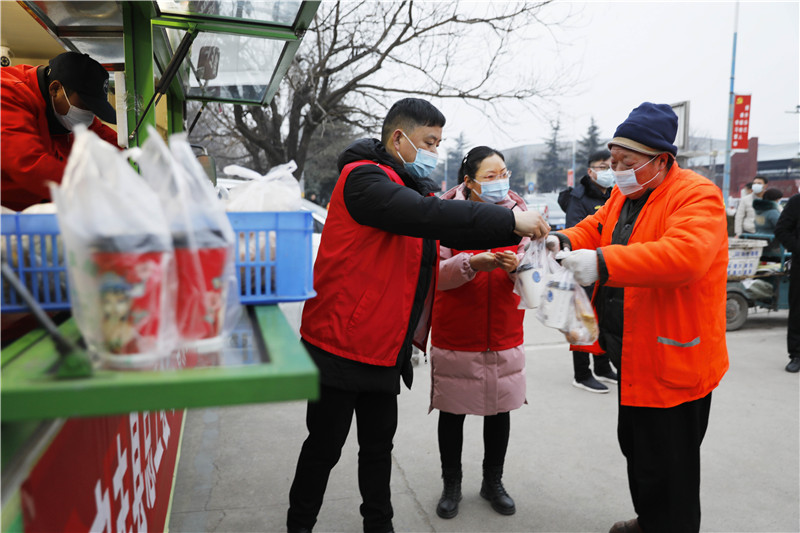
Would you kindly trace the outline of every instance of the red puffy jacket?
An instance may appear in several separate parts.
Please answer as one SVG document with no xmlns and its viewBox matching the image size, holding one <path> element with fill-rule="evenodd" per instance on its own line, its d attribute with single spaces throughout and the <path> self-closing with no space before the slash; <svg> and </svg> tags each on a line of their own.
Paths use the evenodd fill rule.
<svg viewBox="0 0 800 533">
<path fill-rule="evenodd" d="M 73 134 L 53 135 L 49 132 L 46 110 L 51 103 L 43 98 L 38 79 L 36 66 L 19 65 L 0 68 L 0 94 L 2 98 L 2 113 L 0 117 L 0 137 L 2 141 L 2 159 L 0 189 L 0 200 L 3 206 L 19 211 L 31 205 L 50 200 L 48 182 L 61 182 L 73 141 Z M 116 147 L 117 133 L 95 117 L 89 129 Z"/>
</svg>

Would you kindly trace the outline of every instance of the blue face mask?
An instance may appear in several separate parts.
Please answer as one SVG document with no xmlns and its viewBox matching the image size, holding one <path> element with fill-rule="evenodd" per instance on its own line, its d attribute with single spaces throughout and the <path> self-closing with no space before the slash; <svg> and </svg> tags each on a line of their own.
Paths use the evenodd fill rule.
<svg viewBox="0 0 800 533">
<path fill-rule="evenodd" d="M 485 202 L 490 203 L 497 203 L 503 200 L 507 196 L 509 189 L 509 178 L 485 182 L 480 182 L 481 188 L 480 198 Z"/>
<path fill-rule="evenodd" d="M 607 169 L 602 171 L 596 172 L 596 182 L 599 186 L 604 188 L 608 188 L 614 185 L 616 180 L 615 179 L 614 173 L 611 169 Z"/>
<path fill-rule="evenodd" d="M 426 178 L 432 173 L 436 166 L 438 161 L 437 155 L 417 147 L 414 144 L 406 134 L 401 131 L 406 138 L 416 149 L 416 155 L 414 161 L 410 162 L 406 162 L 398 151 L 398 154 L 403 162 L 406 170 L 413 176 L 417 178 Z"/>
</svg>

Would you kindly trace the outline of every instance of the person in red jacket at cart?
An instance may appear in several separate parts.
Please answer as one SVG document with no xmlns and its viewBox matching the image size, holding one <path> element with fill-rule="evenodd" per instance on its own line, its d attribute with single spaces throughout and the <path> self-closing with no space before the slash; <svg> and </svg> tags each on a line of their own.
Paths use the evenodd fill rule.
<svg viewBox="0 0 800 533">
<path fill-rule="evenodd" d="M 48 182 L 61 182 L 73 141 L 72 129 L 79 124 L 86 125 L 103 139 L 116 146 L 116 131 L 100 122 L 116 123 L 116 109 L 107 101 L 109 73 L 96 61 L 87 55 L 74 52 L 66 52 L 51 59 L 48 66 L 19 65 L 0 68 L 0 103 L 2 110 L 0 121 L 0 137 L 2 141 L 2 158 L 0 188 L 0 204 L 17 212 L 37 203 L 50 201 Z"/>
<path fill-rule="evenodd" d="M 523 406 L 526 396 L 525 353 L 523 347 L 523 328 L 524 310 L 519 309 L 520 297 L 514 293 L 515 272 L 529 239 L 525 238 L 519 244 L 491 249 L 463 250 L 440 247 L 439 278 L 434 302 L 431 335 L 431 409 L 439 409 L 438 442 L 444 487 L 436 512 L 439 517 L 448 519 L 456 516 L 461 498 L 463 426 L 467 414 L 483 416 L 483 479 L 480 493 L 500 515 L 513 515 L 516 510 L 515 503 L 505 490 L 502 477 L 510 433 L 510 411 Z M 479 146 L 469 151 L 462 161 L 458 174 L 459 185 L 443 194 L 442 199 L 478 202 L 502 206 L 512 210 L 527 211 L 526 204 L 520 196 L 509 189 L 510 172 L 501 153 L 487 146 Z"/>
<path fill-rule="evenodd" d="M 303 343 L 319 369 L 320 385 L 319 399 L 308 402 L 306 416 L 308 435 L 302 446 L 290 492 L 287 526 L 289 533 L 310 532 L 315 525 L 331 469 L 337 464 L 355 413 L 358 430 L 358 481 L 362 499 L 361 512 L 365 533 L 393 532 L 390 484 L 393 440 L 398 420 L 397 403 L 401 380 L 410 388 L 413 377 L 411 362 L 412 344 L 425 350 L 438 268 L 438 240 L 450 248 L 475 249 L 518 245 L 522 237 L 543 237 L 550 228 L 537 211 L 525 212 L 487 203 L 443 201 L 433 195 L 439 185 L 428 176 L 435 169 L 445 116 L 428 101 L 407 97 L 392 105 L 383 123 L 381 139 L 361 139 L 354 142 L 338 158 L 340 176 L 334 188 L 314 270 L 315 297 L 305 302 L 300 331 Z"/>
<path fill-rule="evenodd" d="M 609 533 L 697 533 L 700 527 L 700 447 L 707 430 L 712 393 L 729 367 L 726 343 L 726 316 L 728 245 L 725 205 L 719 187 L 701 175 L 679 167 L 675 160 L 678 119 L 670 105 L 645 102 L 631 112 L 609 143 L 616 186 L 605 205 L 573 227 L 548 237 L 549 243 L 573 250 L 555 255 L 583 287 L 596 282 L 593 298 L 600 331 L 599 342 L 619 371 L 618 441 L 627 462 L 628 480 L 636 518 L 614 524 Z"/>
</svg>

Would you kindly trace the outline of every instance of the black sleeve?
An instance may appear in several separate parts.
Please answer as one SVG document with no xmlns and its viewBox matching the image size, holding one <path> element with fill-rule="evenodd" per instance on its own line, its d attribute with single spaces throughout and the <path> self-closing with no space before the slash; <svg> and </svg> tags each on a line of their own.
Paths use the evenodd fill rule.
<svg viewBox="0 0 800 533">
<path fill-rule="evenodd" d="M 572 227 L 585 218 L 588 214 L 581 198 L 571 198 L 566 210 L 565 227 Z"/>
<path fill-rule="evenodd" d="M 363 165 L 354 169 L 347 178 L 343 193 L 346 208 L 356 222 L 389 232 L 407 236 L 440 240 L 443 246 L 459 249 L 483 249 L 518 244 L 521 238 L 514 233 L 515 219 L 511 210 L 499 206 L 477 202 L 441 200 L 434 196 L 424 197 L 414 190 L 391 181 L 384 171 L 374 165 Z"/>
<path fill-rule="evenodd" d="M 774 234 L 776 238 L 786 249 L 794 255 L 800 253 L 800 234 L 797 233 L 800 231 L 800 194 L 797 194 L 789 199 L 777 222 L 774 230 Z"/>
</svg>

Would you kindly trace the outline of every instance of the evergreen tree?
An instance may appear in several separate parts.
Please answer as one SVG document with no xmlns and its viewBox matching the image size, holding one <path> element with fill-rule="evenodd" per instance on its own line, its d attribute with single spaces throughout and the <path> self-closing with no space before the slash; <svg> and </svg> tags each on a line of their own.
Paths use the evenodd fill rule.
<svg viewBox="0 0 800 533">
<path fill-rule="evenodd" d="M 594 153 L 603 148 L 599 136 L 599 129 L 596 124 L 595 120 L 592 116 L 590 125 L 584 138 L 579 141 L 575 158 L 575 178 L 576 182 L 587 173 L 587 163 L 590 156 Z"/>
<path fill-rule="evenodd" d="M 571 166 L 562 159 L 558 136 L 560 128 L 560 121 L 551 124 L 552 130 L 551 136 L 546 142 L 547 149 L 542 159 L 540 159 L 541 166 L 538 172 L 538 192 L 549 192 L 561 190 L 565 187 L 566 183 L 568 168 Z"/>
</svg>

